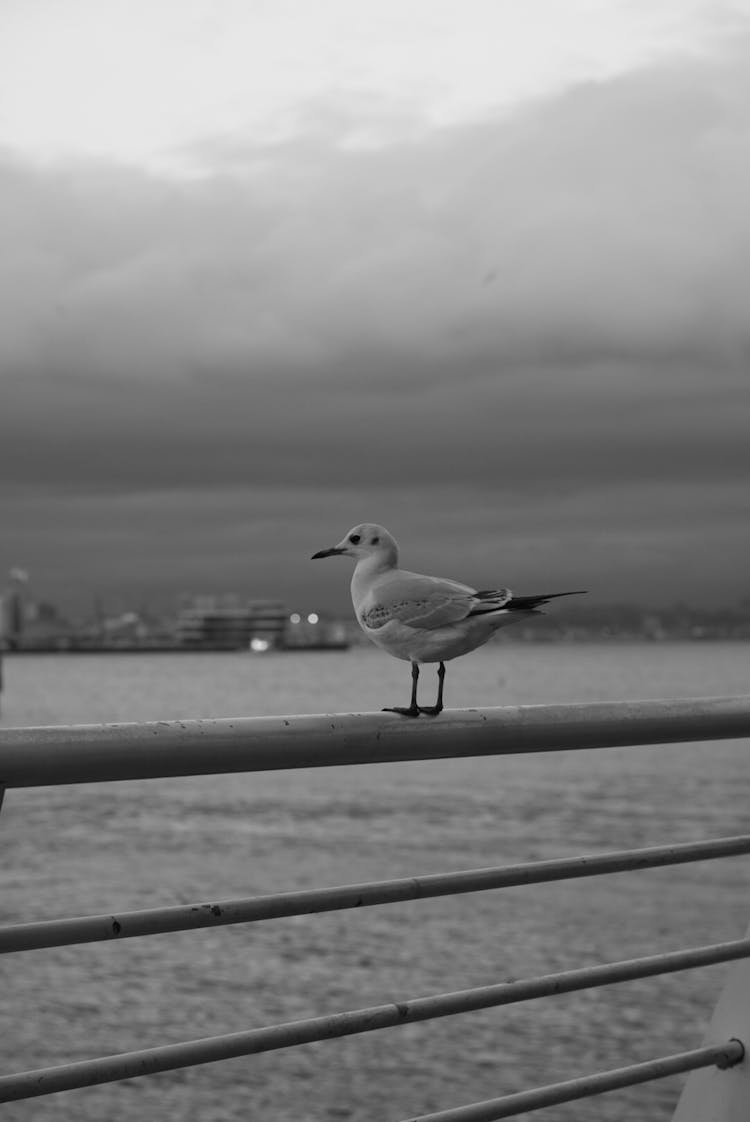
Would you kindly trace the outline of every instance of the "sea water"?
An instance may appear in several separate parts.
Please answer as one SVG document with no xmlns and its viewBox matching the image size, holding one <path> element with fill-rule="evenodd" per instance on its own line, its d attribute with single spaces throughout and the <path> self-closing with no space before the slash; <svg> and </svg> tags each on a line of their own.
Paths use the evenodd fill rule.
<svg viewBox="0 0 750 1122">
<path fill-rule="evenodd" d="M 204 901 L 730 835 L 750 830 L 750 744 L 727 742 L 165 780 L 9 791 L 0 818 L 0 918 L 4 923 Z M 0 1032 L 3 1073 L 56 1064 L 744 936 L 750 916 L 750 858 L 722 861 L 207 930 L 17 954 L 1 960 Z M 696 1047 L 728 967 L 712 967 L 51 1096 L 3 1107 L 3 1122 L 89 1122 L 155 1119 L 233 1122 L 246 1119 L 387 1122 Z M 409 700 L 409 669 L 374 649 L 349 652 L 6 657 L 0 724 L 16 725 L 372 710 Z M 496 644 L 448 665 L 447 705 L 465 706 L 740 694 L 748 691 L 749 646 L 740 643 Z M 557 1120 L 667 1122 L 683 1081 L 675 1078 L 541 1113 Z M 432 701 L 434 672 L 424 668 L 419 700 Z"/>
</svg>

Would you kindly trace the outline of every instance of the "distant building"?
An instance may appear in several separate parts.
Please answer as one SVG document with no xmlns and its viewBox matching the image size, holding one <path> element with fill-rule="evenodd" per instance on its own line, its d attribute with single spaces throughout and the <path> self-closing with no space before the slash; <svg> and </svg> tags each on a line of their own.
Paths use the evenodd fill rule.
<svg viewBox="0 0 750 1122">
<path fill-rule="evenodd" d="M 0 596 L 0 647 L 4 646 L 10 649 L 15 649 L 19 647 L 23 636 L 26 618 L 26 587 L 28 580 L 28 574 L 22 569 L 15 568 L 10 570 L 5 588 Z"/>
<path fill-rule="evenodd" d="M 180 645 L 197 649 L 226 650 L 254 649 L 264 650 L 281 648 L 284 644 L 288 614 L 285 605 L 277 601 L 246 601 L 236 596 L 205 595 L 196 597 L 183 606 L 177 618 L 177 637 Z"/>
<path fill-rule="evenodd" d="M 289 625 L 286 632 L 285 647 L 289 650 L 346 650 L 350 645 L 347 627 L 343 622 L 323 618 L 316 611 L 305 615 L 299 612 L 293 612 L 289 618 Z"/>
</svg>

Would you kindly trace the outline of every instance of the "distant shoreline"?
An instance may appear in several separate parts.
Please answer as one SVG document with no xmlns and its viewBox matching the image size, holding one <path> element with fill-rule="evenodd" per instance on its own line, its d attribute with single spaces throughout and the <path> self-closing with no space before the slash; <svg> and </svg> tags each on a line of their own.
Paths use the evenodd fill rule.
<svg viewBox="0 0 750 1122">
<path fill-rule="evenodd" d="M 282 646 L 259 652 L 243 647 L 230 647 L 214 646 L 194 647 L 167 644 L 151 645 L 58 646 L 54 645 L 32 646 L 12 649 L 0 647 L 0 656 L 63 655 L 95 655 L 118 654 L 125 655 L 164 654 L 244 654 L 251 656 L 297 653 L 338 652 L 354 649 L 372 649 L 369 644 L 343 642 Z M 574 635 L 545 635 L 531 637 L 527 635 L 503 635 L 496 640 L 497 645 L 585 644 L 592 643 L 628 645 L 638 643 L 657 644 L 679 642 L 702 644 L 721 642 L 749 643 L 750 636 L 732 634 L 682 635 L 678 634 L 658 636 L 631 634 L 615 634 L 605 635 L 590 633 Z"/>
<path fill-rule="evenodd" d="M 151 645 L 61 646 L 51 645 L 16 648 L 0 648 L 0 656 L 22 656 L 46 654 L 64 655 L 109 654 L 176 654 L 239 653 L 251 655 L 263 654 L 328 651 L 343 651 L 351 648 L 348 643 L 316 644 L 280 647 L 258 653 L 246 647 L 223 647 L 219 646 L 193 647 L 178 645 Z"/>
</svg>

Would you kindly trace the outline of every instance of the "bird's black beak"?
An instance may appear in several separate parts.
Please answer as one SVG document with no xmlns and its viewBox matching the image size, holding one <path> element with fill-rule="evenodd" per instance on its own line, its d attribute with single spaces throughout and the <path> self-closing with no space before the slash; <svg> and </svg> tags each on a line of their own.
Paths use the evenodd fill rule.
<svg viewBox="0 0 750 1122">
<path fill-rule="evenodd" d="M 312 555 L 311 559 L 319 559 L 331 556 L 340 555 L 344 553 L 344 549 L 339 547 L 334 547 L 322 550 Z"/>
</svg>

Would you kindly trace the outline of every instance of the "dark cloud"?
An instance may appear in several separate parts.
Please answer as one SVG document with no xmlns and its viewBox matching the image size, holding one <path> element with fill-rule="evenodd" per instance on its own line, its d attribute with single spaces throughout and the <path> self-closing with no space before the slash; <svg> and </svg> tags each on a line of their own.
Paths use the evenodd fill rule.
<svg viewBox="0 0 750 1122">
<path fill-rule="evenodd" d="M 290 589 L 306 582 L 290 558 L 307 554 L 327 521 L 335 538 L 362 517 L 417 522 L 420 540 L 456 563 L 483 559 L 504 541 L 504 558 L 544 576 L 539 551 L 571 573 L 583 549 L 619 588 L 644 587 L 655 573 L 665 590 L 677 557 L 693 556 L 728 595 L 742 592 L 743 486 L 748 483 L 750 233 L 749 55 L 740 39 L 736 57 L 647 71 L 580 89 L 509 115 L 372 149 L 341 146 L 337 120 L 324 116 L 302 141 L 263 148 L 212 144 L 213 174 L 171 181 L 120 168 L 85 165 L 33 169 L 7 157 L 0 165 L 0 221 L 7 232 L 0 262 L 0 488 L 5 496 L 8 559 L 52 574 L 45 554 L 65 531 L 70 569 L 105 567 L 112 586 L 153 588 L 274 573 Z"/>
<path fill-rule="evenodd" d="M 23 562 L 31 570 L 35 594 L 87 609 L 96 595 L 112 609 L 146 601 L 172 606 L 180 595 L 211 591 L 237 591 L 252 596 L 285 597 L 293 607 L 348 612 L 349 564 L 344 561 L 310 562 L 312 552 L 336 543 L 348 528 L 363 518 L 383 521 L 398 536 L 406 566 L 462 579 L 483 587 L 501 583 L 529 593 L 565 587 L 588 587 L 591 599 L 666 602 L 685 595 L 707 603 L 730 602 L 748 593 L 743 559 L 750 549 L 750 516 L 747 487 L 680 484 L 623 485 L 526 496 L 510 481 L 507 486 L 405 485 L 399 490 L 376 487 L 255 486 L 110 494 L 38 494 L 7 498 L 3 504 L 5 525 L 13 528 L 2 549 L 8 565 Z"/>
<path fill-rule="evenodd" d="M 512 486 L 524 492 L 653 479 L 731 481 L 748 474 L 749 392 L 720 369 L 657 371 L 644 380 L 630 367 L 620 364 L 577 371 L 554 370 L 457 375 L 450 381 L 408 383 L 380 386 L 375 373 L 365 372 L 354 389 L 355 371 L 341 371 L 341 381 L 268 379 L 118 380 L 111 384 L 63 376 L 41 381 L 24 376 L 8 381 L 9 403 L 0 450 L 2 479 L 30 485 L 119 491 L 264 483 L 336 485 L 343 478 L 360 485 L 397 488 L 407 481 L 432 485 L 463 481 L 472 485 Z"/>
</svg>

